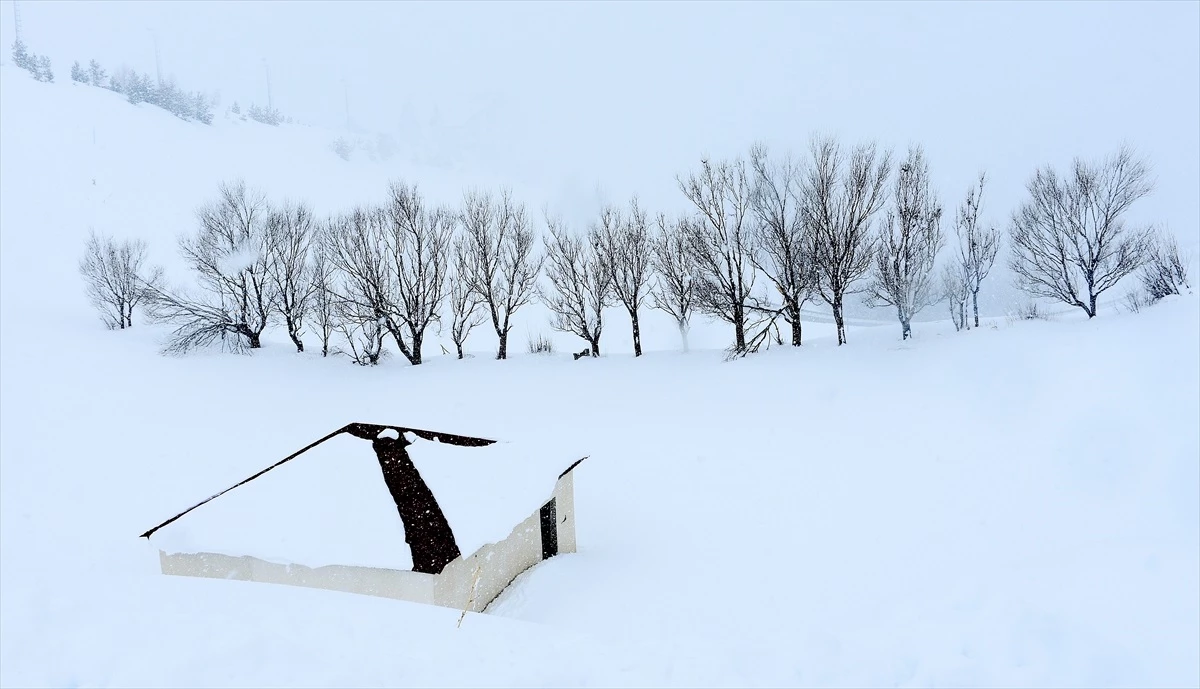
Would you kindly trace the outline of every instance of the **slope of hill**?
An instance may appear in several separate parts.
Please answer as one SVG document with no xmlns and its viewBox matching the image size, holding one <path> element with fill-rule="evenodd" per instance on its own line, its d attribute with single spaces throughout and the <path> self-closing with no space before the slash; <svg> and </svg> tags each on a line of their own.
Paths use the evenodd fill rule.
<svg viewBox="0 0 1200 689">
<path fill-rule="evenodd" d="M 222 122 L 209 129 L 95 90 L 20 82 L 4 67 L 0 122 L 0 684 L 6 686 L 513 686 L 1197 686 L 1200 673 L 1200 301 L 1187 294 L 1134 314 L 1010 323 L 1001 318 L 961 335 L 944 323 L 924 324 L 915 341 L 899 343 L 894 325 L 855 328 L 841 349 L 817 326 L 807 346 L 723 363 L 718 333 L 687 356 L 664 351 L 591 360 L 521 355 L 504 362 L 436 357 L 423 366 L 366 369 L 270 346 L 250 357 L 208 353 L 178 359 L 158 356 L 158 328 L 104 331 L 85 302 L 75 266 L 87 227 L 150 240 L 155 259 L 171 265 L 174 238 L 221 179 L 240 174 L 276 194 L 310 199 L 320 212 L 378 196 L 393 170 L 367 163 L 344 165 L 328 148 L 328 133 Z M 160 576 L 155 551 L 136 534 L 187 505 L 260 469 L 317 433 L 356 419 L 571 446 L 591 457 L 576 475 L 579 552 L 550 560 L 524 575 L 486 613 L 459 620 L 456 611 L 323 591 Z M 470 180 L 412 170 L 430 190 L 452 201 Z M 647 326 L 661 351 L 672 347 L 674 332 L 659 323 Z M 317 542 L 341 537 L 319 528 L 306 535 Z"/>
</svg>

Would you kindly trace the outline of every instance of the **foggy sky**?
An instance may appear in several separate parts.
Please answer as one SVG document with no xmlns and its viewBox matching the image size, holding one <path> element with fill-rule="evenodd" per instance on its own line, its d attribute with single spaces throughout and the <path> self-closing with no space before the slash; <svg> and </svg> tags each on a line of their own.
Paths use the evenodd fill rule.
<svg viewBox="0 0 1200 689">
<path fill-rule="evenodd" d="M 345 126 L 347 90 L 353 122 L 367 129 L 420 138 L 458 165 L 548 190 L 551 199 L 527 199 L 535 208 L 548 201 L 581 218 L 601 200 L 623 200 L 636 191 L 653 211 L 683 208 L 673 176 L 694 168 L 703 154 L 718 157 L 741 153 L 756 139 L 801 153 L 814 132 L 834 133 L 850 143 L 871 138 L 901 154 L 910 143 L 924 144 L 943 203 L 952 210 L 982 168 L 991 178 L 984 215 L 1003 225 L 1036 165 L 1066 165 L 1073 156 L 1100 157 L 1127 141 L 1150 159 L 1158 182 L 1156 194 L 1134 208 L 1135 217 L 1166 223 L 1192 247 L 1200 233 L 1200 2 L 751 3 L 621 2 L 444 3 L 325 2 L 53 2 L 20 2 L 24 38 L 31 50 L 52 56 L 59 81 L 68 80 L 71 60 L 96 58 L 111 70 L 124 64 L 154 75 L 156 38 L 163 72 L 188 90 L 220 91 L 222 110 L 235 100 L 265 102 L 268 66 L 275 106 L 302 122 L 331 127 Z M 0 32 L 6 62 L 13 37 L 12 1 L 0 1 Z"/>
</svg>

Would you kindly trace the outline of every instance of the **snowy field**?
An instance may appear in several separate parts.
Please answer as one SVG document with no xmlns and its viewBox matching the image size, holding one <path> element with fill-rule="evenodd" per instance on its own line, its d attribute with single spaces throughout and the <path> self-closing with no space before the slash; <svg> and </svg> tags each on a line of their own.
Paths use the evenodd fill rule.
<svg viewBox="0 0 1200 689">
<path fill-rule="evenodd" d="M 614 314 L 608 356 L 572 362 L 567 338 L 554 356 L 524 355 L 525 334 L 546 331 L 544 312 L 531 308 L 512 340 L 512 360 L 491 361 L 486 331 L 468 343 L 477 356 L 460 362 L 436 353 L 415 369 L 396 356 L 376 370 L 293 351 L 279 332 L 253 357 L 211 353 L 171 359 L 157 353 L 162 330 L 140 324 L 129 332 L 105 331 L 85 300 L 75 267 L 89 228 L 149 240 L 154 261 L 172 266 L 175 237 L 222 180 L 239 174 L 277 195 L 310 199 L 321 213 L 377 197 L 397 169 L 342 163 L 328 149 L 328 132 L 219 121 L 210 129 L 84 86 L 36 84 L 3 67 L 0 133 L 0 684 L 6 686 L 1199 686 L 1200 661 L 1200 301 L 1188 294 L 1131 315 L 1110 308 L 1090 322 L 1069 313 L 1049 322 L 1012 322 L 1000 316 L 965 334 L 944 322 L 918 323 L 915 340 L 901 343 L 895 322 L 851 326 L 849 346 L 838 348 L 830 325 L 812 324 L 801 351 L 776 350 L 734 362 L 722 362 L 723 328 L 698 325 L 688 355 L 671 352 L 677 336 L 661 320 L 648 323 L 644 358 L 628 356 L 626 322 Z M 136 534 L 351 420 L 395 424 L 511 440 L 555 443 L 591 457 L 575 472 L 579 553 L 553 558 L 521 576 L 485 613 L 460 618 L 454 610 L 339 593 L 250 583 L 161 576 L 155 549 Z M 428 187 L 455 201 L 464 182 L 430 172 Z M 316 522 L 306 536 L 336 546 L 343 535 Z M 281 493 L 263 512 L 296 509 Z"/>
</svg>

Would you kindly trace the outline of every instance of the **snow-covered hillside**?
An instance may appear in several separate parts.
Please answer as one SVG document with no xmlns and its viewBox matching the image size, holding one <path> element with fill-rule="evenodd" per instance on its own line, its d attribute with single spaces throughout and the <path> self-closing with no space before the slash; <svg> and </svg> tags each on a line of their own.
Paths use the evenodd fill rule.
<svg viewBox="0 0 1200 689">
<path fill-rule="evenodd" d="M 677 334 L 662 320 L 646 324 L 647 356 L 614 353 L 596 360 L 523 354 L 525 332 L 514 333 L 512 360 L 432 358 L 417 368 L 396 358 L 373 370 L 290 350 L 282 333 L 251 357 L 207 352 L 173 359 L 157 354 L 162 330 L 139 323 L 130 331 L 105 331 L 87 304 L 75 267 L 89 228 L 149 240 L 154 260 L 175 268 L 174 240 L 221 180 L 241 176 L 279 197 L 307 198 L 321 213 L 379 197 L 389 177 L 408 173 L 441 200 L 455 202 L 464 187 L 505 182 L 336 158 L 330 132 L 223 121 L 207 128 L 96 89 L 20 79 L 4 66 L 0 118 L 0 686 L 1198 686 L 1200 677 L 1200 302 L 1194 294 L 1175 297 L 1137 313 L 1017 323 L 999 317 L 966 334 L 943 322 L 921 323 L 915 340 L 901 343 L 895 322 L 851 327 L 849 345 L 838 348 L 827 325 L 808 328 L 806 345 L 724 363 L 721 327 L 700 328 L 687 355 L 671 353 Z M 591 458 L 575 472 L 579 553 L 555 557 L 521 576 L 482 616 L 420 605 L 333 592 L 159 575 L 156 550 L 136 534 L 349 421 L 389 423 L 575 448 Z M 317 526 L 308 535 L 316 544 L 342 536 Z M 550 331 L 533 308 L 522 329 Z M 610 351 L 626 351 L 620 325 L 613 327 Z M 492 342 L 482 332 L 470 349 L 486 353 Z M 538 190 L 519 190 L 536 209 Z"/>
</svg>

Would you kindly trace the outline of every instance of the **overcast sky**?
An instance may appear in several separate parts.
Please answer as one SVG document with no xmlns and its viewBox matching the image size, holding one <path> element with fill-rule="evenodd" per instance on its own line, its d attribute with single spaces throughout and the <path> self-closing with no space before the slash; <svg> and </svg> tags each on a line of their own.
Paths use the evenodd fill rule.
<svg viewBox="0 0 1200 689">
<path fill-rule="evenodd" d="M 981 168 L 993 179 L 985 214 L 1003 223 L 1036 165 L 1065 165 L 1074 156 L 1100 157 L 1126 140 L 1151 159 L 1159 189 L 1137 215 L 1164 222 L 1194 245 L 1200 224 L 1200 2 L 840 2 L 603 2 L 468 3 L 151 1 L 20 2 L 22 29 L 30 50 L 51 55 L 60 79 L 66 79 L 71 60 L 96 58 L 110 68 L 123 64 L 154 74 L 156 37 L 163 71 L 188 89 L 219 90 L 223 103 L 266 100 L 266 70 L 269 65 L 275 104 L 288 115 L 321 126 L 344 126 L 346 89 L 352 117 L 359 126 L 423 140 L 465 165 L 552 191 L 553 201 L 586 210 L 598 197 L 622 200 L 637 191 L 653 209 L 673 210 L 683 203 L 673 176 L 695 166 L 701 155 L 723 156 L 742 152 L 756 139 L 801 152 L 814 131 L 833 133 L 850 142 L 871 138 L 900 152 L 910 143 L 923 143 L 945 205 L 955 205 Z M 7 53 L 13 39 L 13 2 L 0 0 L 0 34 Z"/>
</svg>

